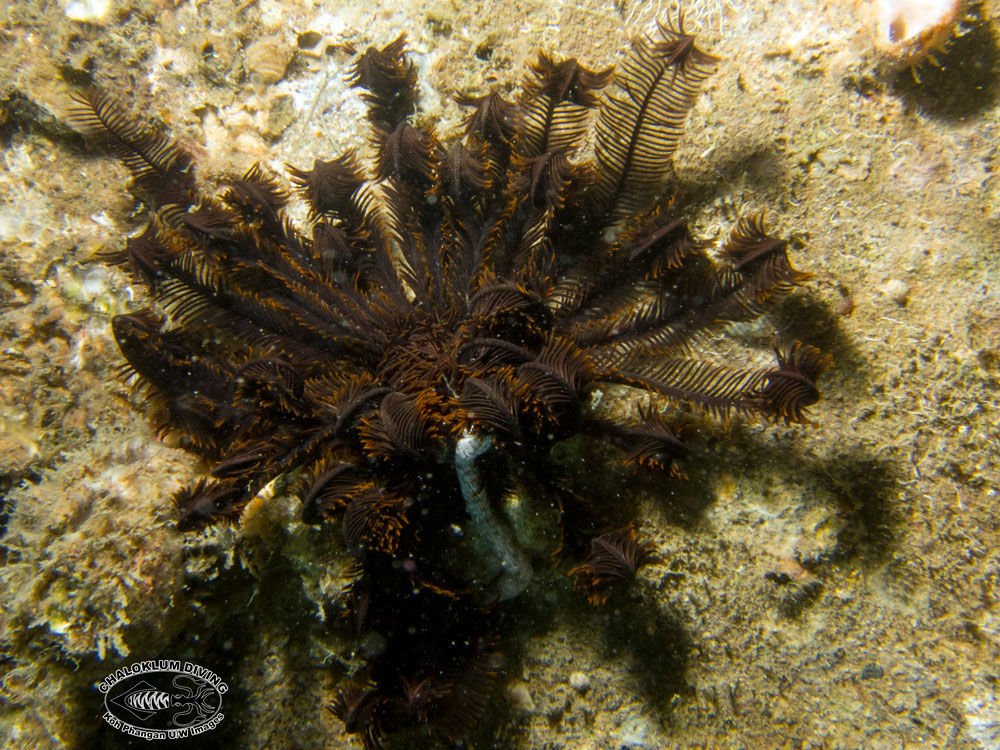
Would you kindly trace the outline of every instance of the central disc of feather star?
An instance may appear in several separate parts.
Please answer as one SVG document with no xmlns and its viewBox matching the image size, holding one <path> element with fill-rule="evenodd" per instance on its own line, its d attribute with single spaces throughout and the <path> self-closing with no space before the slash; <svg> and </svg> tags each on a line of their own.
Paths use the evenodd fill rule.
<svg viewBox="0 0 1000 750">
<path fill-rule="evenodd" d="M 486 705 L 498 672 L 498 604 L 526 588 L 540 554 L 507 511 L 505 498 L 533 498 L 551 510 L 551 524 L 581 561 L 571 572 L 591 601 L 601 603 L 657 555 L 631 528 L 610 530 L 583 550 L 578 529 L 608 527 L 611 515 L 569 483 L 549 455 L 554 444 L 577 435 L 619 446 L 627 463 L 676 476 L 684 448 L 667 412 L 642 411 L 635 421 L 593 409 L 596 391 L 613 384 L 633 387 L 657 404 L 693 403 L 715 418 L 739 413 L 792 424 L 820 397 L 815 382 L 830 358 L 797 341 L 776 348 L 776 365 L 763 368 L 693 356 L 701 340 L 730 322 L 751 320 L 807 277 L 789 264 L 787 242 L 768 233 L 760 215 L 742 219 L 716 254 L 691 235 L 662 193 L 686 116 L 718 60 L 699 49 L 679 18 L 638 39 L 619 70 L 591 71 L 574 60 L 538 55 L 515 102 L 495 92 L 462 101 L 473 108 L 462 138 L 445 143 L 417 120 L 417 81 L 402 38 L 359 55 L 350 82 L 363 90 L 377 158 L 370 172 L 352 152 L 290 173 L 296 192 L 308 202 L 311 230 L 306 237 L 284 215 L 293 195 L 256 165 L 216 197 L 199 192 L 190 155 L 128 114 L 109 95 L 95 90 L 81 97 L 73 119 L 84 133 L 123 159 L 135 178 L 131 188 L 152 210 L 149 225 L 105 259 L 125 267 L 153 300 L 150 308 L 113 319 L 113 332 L 132 376 L 148 391 L 161 432 L 176 433 L 211 466 L 209 477 L 175 495 L 182 530 L 237 519 L 249 500 L 280 474 L 299 473 L 303 519 L 308 523 L 338 522 L 356 570 L 343 605 L 364 648 L 364 662 L 330 708 L 372 749 L 389 733 L 420 726 L 451 742 L 471 731 Z"/>
</svg>

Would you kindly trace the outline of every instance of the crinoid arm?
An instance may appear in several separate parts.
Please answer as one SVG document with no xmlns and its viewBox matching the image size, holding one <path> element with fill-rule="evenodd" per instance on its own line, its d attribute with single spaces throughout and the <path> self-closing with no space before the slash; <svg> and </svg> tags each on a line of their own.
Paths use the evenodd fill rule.
<svg viewBox="0 0 1000 750">
<path fill-rule="evenodd" d="M 615 588 L 632 581 L 641 566 L 663 562 L 655 552 L 655 547 L 650 542 L 641 540 L 633 528 L 627 527 L 595 537 L 592 541 L 590 553 L 582 564 L 570 571 L 575 578 L 575 587 L 587 593 L 588 599 L 595 604 L 604 604 Z"/>
</svg>

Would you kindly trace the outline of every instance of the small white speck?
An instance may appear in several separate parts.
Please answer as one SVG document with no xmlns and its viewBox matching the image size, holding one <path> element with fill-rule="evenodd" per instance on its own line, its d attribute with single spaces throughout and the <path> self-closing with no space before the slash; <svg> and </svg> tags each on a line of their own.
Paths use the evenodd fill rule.
<svg viewBox="0 0 1000 750">
<path fill-rule="evenodd" d="M 73 0 L 65 5 L 65 14 L 68 19 L 74 21 L 92 23 L 98 23 L 104 20 L 111 6 L 110 0 Z"/>
<path fill-rule="evenodd" d="M 104 228 L 110 228 L 114 225 L 109 217 L 102 211 L 90 215 L 90 219 L 95 223 Z"/>
</svg>

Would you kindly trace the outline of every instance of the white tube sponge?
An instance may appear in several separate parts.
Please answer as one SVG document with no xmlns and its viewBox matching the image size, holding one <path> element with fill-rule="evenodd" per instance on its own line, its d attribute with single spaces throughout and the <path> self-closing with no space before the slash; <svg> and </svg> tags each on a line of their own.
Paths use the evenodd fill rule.
<svg viewBox="0 0 1000 750">
<path fill-rule="evenodd" d="M 456 443 L 454 463 L 467 511 L 478 533 L 492 548 L 500 563 L 502 571 L 497 582 L 498 597 L 501 601 L 513 598 L 522 592 L 531 583 L 533 572 L 528 557 L 516 544 L 492 507 L 475 467 L 475 460 L 491 448 L 493 442 L 491 436 L 482 436 L 466 430 Z"/>
</svg>

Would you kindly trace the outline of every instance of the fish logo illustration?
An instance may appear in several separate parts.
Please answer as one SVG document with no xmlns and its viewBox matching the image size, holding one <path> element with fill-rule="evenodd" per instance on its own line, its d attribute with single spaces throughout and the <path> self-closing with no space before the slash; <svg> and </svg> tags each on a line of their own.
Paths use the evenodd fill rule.
<svg viewBox="0 0 1000 750">
<path fill-rule="evenodd" d="M 144 662 L 119 669 L 101 683 L 100 689 L 104 694 L 105 720 L 114 727 L 128 734 L 146 739 L 173 739 L 193 736 L 215 728 L 222 720 L 222 697 L 228 689 L 225 683 L 209 670 L 194 664 L 170 660 L 159 660 L 155 662 Z"/>
</svg>

